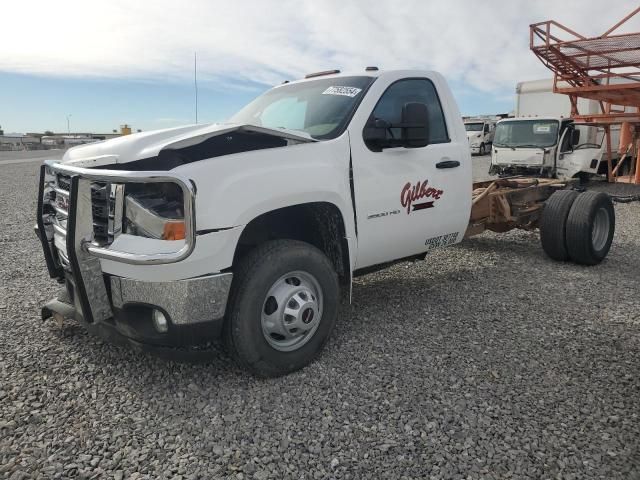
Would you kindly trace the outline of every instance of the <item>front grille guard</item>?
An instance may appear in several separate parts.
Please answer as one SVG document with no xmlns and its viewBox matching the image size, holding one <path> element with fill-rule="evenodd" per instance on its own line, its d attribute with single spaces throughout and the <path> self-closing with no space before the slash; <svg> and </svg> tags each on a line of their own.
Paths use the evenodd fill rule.
<svg viewBox="0 0 640 480">
<path fill-rule="evenodd" d="M 90 323 L 105 320 L 113 316 L 112 310 L 102 273 L 100 258 L 135 265 L 153 265 L 173 263 L 186 259 L 194 250 L 196 241 L 195 214 L 195 188 L 191 181 L 179 175 L 166 172 L 141 172 L 88 169 L 64 165 L 52 160 L 47 160 L 41 168 L 37 217 L 38 233 L 42 244 L 49 273 L 53 278 L 64 279 L 64 272 L 54 245 L 54 227 L 49 200 L 51 187 L 48 183 L 47 178 L 59 173 L 71 176 L 66 236 L 66 248 L 70 268 L 78 295 L 83 318 Z M 94 234 L 91 191 L 91 182 L 104 182 L 120 184 L 133 183 L 174 183 L 180 187 L 183 195 L 185 234 L 184 245 L 176 252 L 143 254 L 117 250 L 109 246 L 98 245 L 93 241 Z"/>
</svg>

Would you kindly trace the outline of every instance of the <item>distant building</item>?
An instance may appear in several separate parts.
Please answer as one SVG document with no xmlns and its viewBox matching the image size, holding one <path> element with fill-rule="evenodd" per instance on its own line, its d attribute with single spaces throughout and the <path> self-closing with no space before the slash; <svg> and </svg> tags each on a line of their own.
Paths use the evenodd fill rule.
<svg viewBox="0 0 640 480">
<path fill-rule="evenodd" d="M 120 130 L 109 133 L 91 133 L 87 132 L 65 133 L 56 133 L 47 131 L 46 134 L 33 132 L 25 134 L 20 133 L 0 134 L 0 150 L 31 150 L 38 149 L 69 148 L 75 146 L 109 139 L 131 134 L 132 130 L 129 125 L 125 124 L 120 126 Z"/>
<path fill-rule="evenodd" d="M 0 135 L 0 150 L 21 150 L 38 149 L 40 146 L 40 139 L 36 136 L 20 134 L 14 134 Z"/>
<path fill-rule="evenodd" d="M 66 148 L 78 145 L 96 142 L 121 136 L 121 133 L 90 133 L 86 132 L 66 133 L 58 133 L 48 132 L 50 135 L 34 134 L 36 133 L 28 134 L 40 137 L 40 141 L 44 148 Z"/>
</svg>

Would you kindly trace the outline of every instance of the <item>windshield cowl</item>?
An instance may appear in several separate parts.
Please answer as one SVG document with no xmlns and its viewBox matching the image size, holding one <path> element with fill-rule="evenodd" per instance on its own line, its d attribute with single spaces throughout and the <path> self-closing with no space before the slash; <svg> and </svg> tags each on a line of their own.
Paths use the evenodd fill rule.
<svg viewBox="0 0 640 480">
<path fill-rule="evenodd" d="M 500 148 L 509 148 L 514 149 L 518 148 L 535 149 L 540 149 L 545 151 L 548 147 L 536 145 L 528 144 L 505 144 L 493 142 L 493 146 Z"/>
</svg>

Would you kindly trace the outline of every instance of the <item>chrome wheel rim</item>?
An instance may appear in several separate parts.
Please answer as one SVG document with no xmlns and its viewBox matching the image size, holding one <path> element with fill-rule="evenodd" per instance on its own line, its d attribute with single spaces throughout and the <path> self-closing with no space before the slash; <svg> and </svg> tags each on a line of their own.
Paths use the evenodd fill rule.
<svg viewBox="0 0 640 480">
<path fill-rule="evenodd" d="M 593 224 L 592 235 L 592 242 L 593 248 L 597 251 L 602 250 L 606 244 L 608 239 L 610 222 L 609 213 L 605 208 L 600 208 L 596 213 Z"/>
<path fill-rule="evenodd" d="M 322 290 L 317 280 L 309 272 L 295 271 L 284 275 L 274 282 L 268 291 L 263 304 L 261 316 L 262 329 L 265 340 L 276 350 L 288 352 L 299 349 L 311 339 L 318 328 L 322 318 L 323 308 L 323 299 Z"/>
</svg>

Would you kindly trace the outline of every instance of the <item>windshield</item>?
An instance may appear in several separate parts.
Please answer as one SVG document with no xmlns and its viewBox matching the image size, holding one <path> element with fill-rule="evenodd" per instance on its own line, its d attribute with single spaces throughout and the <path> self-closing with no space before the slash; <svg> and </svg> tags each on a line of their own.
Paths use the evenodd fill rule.
<svg viewBox="0 0 640 480">
<path fill-rule="evenodd" d="M 468 131 L 482 131 L 483 129 L 483 123 L 465 123 L 465 130 Z"/>
<path fill-rule="evenodd" d="M 240 124 L 250 124 L 270 128 L 279 128 L 303 131 L 315 138 L 323 139 L 334 138 L 343 132 L 366 91 L 373 81 L 374 77 L 358 76 L 321 79 L 285 85 L 273 88 L 254 100 L 231 118 L 230 122 Z"/>
<path fill-rule="evenodd" d="M 508 121 L 499 123 L 496 127 L 495 136 L 493 145 L 500 147 L 521 147 L 540 148 L 551 147 L 557 143 L 558 135 L 559 122 L 554 120 L 520 120 L 516 121 Z"/>
</svg>

